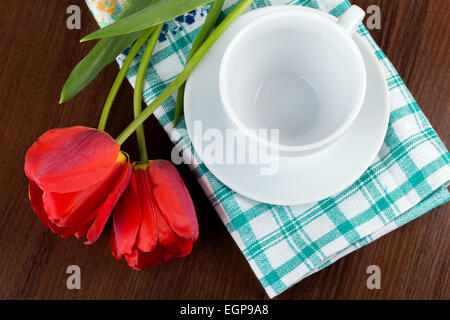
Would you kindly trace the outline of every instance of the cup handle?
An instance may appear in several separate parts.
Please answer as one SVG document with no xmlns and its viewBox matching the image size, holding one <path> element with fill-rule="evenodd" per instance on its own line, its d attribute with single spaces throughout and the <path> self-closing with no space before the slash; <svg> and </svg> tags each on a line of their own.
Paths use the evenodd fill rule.
<svg viewBox="0 0 450 320">
<path fill-rule="evenodd" d="M 359 6 L 353 5 L 339 18 L 338 23 L 344 30 L 347 34 L 351 35 L 355 32 L 359 25 L 363 20 L 365 16 L 365 12 L 366 11 L 362 10 Z"/>
</svg>

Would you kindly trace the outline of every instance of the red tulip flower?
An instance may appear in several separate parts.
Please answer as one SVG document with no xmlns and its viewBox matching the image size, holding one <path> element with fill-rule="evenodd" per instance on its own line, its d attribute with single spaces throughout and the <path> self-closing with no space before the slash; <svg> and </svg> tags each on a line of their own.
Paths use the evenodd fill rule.
<svg viewBox="0 0 450 320">
<path fill-rule="evenodd" d="M 190 254 L 194 243 L 198 237 L 198 227 L 196 215 L 193 203 L 188 191 L 175 166 L 168 161 L 158 160 L 145 163 L 135 164 L 131 181 L 127 189 L 114 210 L 113 217 L 113 230 L 111 238 L 111 249 L 117 260 L 124 256 L 131 267 L 137 270 L 141 270 L 149 266 L 155 266 L 176 257 L 184 257 Z"/>
<path fill-rule="evenodd" d="M 131 166 L 127 155 L 120 151 L 120 145 L 106 133 L 91 128 L 75 127 L 48 130 L 29 149 L 25 158 L 25 173 L 29 180 L 29 195 L 32 206 L 44 225 L 63 238 L 75 237 L 80 238 L 86 236 L 88 245 L 95 242 L 101 234 L 114 207 L 130 182 L 131 176 Z"/>
</svg>

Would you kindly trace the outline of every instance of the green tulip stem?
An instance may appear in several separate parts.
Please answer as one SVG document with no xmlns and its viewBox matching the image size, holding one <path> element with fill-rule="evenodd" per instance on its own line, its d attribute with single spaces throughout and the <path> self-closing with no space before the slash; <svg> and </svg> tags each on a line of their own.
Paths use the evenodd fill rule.
<svg viewBox="0 0 450 320">
<path fill-rule="evenodd" d="M 199 49 L 193 56 L 191 60 L 187 62 L 184 69 L 170 85 L 147 107 L 135 118 L 115 140 L 120 144 L 121 144 L 127 140 L 145 120 L 147 120 L 154 111 L 165 101 L 187 80 L 189 76 L 207 53 L 228 28 L 255 0 L 242 0 L 234 9 L 212 33 Z"/>
<path fill-rule="evenodd" d="M 152 35 L 149 40 L 141 61 L 137 74 L 134 92 L 133 106 L 134 114 L 135 118 L 138 117 L 142 110 L 142 97 L 145 78 L 146 73 L 153 53 L 164 24 L 164 22 L 156 27 L 155 31 Z M 148 162 L 148 157 L 146 143 L 145 138 L 145 134 L 143 125 L 142 124 L 137 127 L 136 132 L 138 142 L 138 146 L 140 155 L 140 160 L 143 162 Z"/>
<path fill-rule="evenodd" d="M 154 27 L 151 27 L 140 36 L 135 43 L 131 48 L 121 68 L 118 73 L 113 85 L 106 100 L 101 116 L 98 127 L 99 130 L 103 131 L 105 130 L 109 115 L 114 101 L 121 85 L 134 58 L 147 39 L 148 39 L 155 29 Z"/>
</svg>

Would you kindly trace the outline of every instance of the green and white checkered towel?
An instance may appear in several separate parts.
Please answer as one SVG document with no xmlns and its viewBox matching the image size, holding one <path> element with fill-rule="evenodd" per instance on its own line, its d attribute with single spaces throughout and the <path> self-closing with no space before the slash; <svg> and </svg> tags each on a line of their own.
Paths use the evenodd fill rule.
<svg viewBox="0 0 450 320">
<path fill-rule="evenodd" d="M 254 272 L 270 297 L 276 296 L 297 282 L 329 265 L 344 256 L 448 201 L 450 197 L 446 187 L 450 180 L 450 155 L 422 112 L 395 69 L 374 41 L 365 27 L 361 25 L 359 32 L 372 48 L 382 65 L 389 88 L 391 114 L 388 133 L 380 153 L 362 177 L 349 188 L 335 196 L 307 206 L 275 206 L 250 200 L 228 188 L 215 178 L 202 163 L 193 150 L 183 120 L 175 130 L 172 126 L 175 104 L 175 95 L 154 113 L 175 144 L 185 145 L 184 153 L 193 153 L 196 163 L 191 166 L 226 227 L 245 256 Z M 167 23 L 164 28 L 147 74 L 144 95 L 147 105 L 177 76 L 182 69 L 191 45 L 205 18 L 209 6 L 205 6 Z M 312 7 L 339 17 L 350 5 L 348 1 L 334 0 L 255 0 L 252 8 L 284 4 L 294 4 Z M 126 0 L 87 0 L 88 5 L 101 26 L 111 23 L 120 11 Z M 129 81 L 134 84 L 141 52 L 128 72 Z M 224 14 L 228 14 L 237 0 L 228 0 Z M 117 58 L 120 65 L 123 61 L 124 55 Z"/>
</svg>

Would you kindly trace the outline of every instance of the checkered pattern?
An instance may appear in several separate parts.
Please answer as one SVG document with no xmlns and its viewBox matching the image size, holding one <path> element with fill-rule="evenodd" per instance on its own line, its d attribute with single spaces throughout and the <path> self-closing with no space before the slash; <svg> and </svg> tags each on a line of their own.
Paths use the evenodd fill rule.
<svg viewBox="0 0 450 320">
<path fill-rule="evenodd" d="M 373 40 L 365 27 L 361 25 L 358 31 L 370 45 L 381 63 L 389 88 L 391 114 L 388 133 L 381 151 L 368 170 L 349 188 L 337 195 L 314 204 L 303 206 L 274 206 L 250 200 L 229 189 L 216 179 L 202 163 L 192 148 L 183 120 L 176 130 L 172 128 L 175 104 L 175 96 L 170 97 L 155 113 L 174 143 L 183 147 L 184 157 L 194 160 L 193 170 L 199 182 L 215 207 L 223 222 L 245 256 L 254 272 L 270 297 L 274 297 L 302 279 L 331 264 L 342 257 L 448 201 L 450 197 L 446 187 L 450 179 L 450 155 L 422 112 L 393 66 Z M 190 46 L 205 18 L 207 6 L 190 13 L 191 19 L 170 21 L 166 25 L 164 34 L 160 39 L 147 74 L 144 95 L 146 103 L 150 103 L 181 71 L 189 52 Z M 252 8 L 278 4 L 296 4 L 312 7 L 339 16 L 350 6 L 349 2 L 340 0 L 255 0 Z M 134 84 L 140 55 L 128 73 L 128 79 Z M 223 16 L 229 13 L 237 0 L 228 0 Z M 123 61 L 124 55 L 117 58 L 120 65 Z"/>
</svg>

